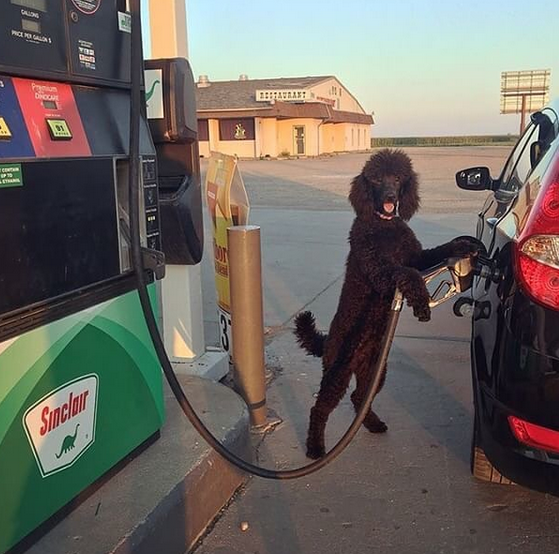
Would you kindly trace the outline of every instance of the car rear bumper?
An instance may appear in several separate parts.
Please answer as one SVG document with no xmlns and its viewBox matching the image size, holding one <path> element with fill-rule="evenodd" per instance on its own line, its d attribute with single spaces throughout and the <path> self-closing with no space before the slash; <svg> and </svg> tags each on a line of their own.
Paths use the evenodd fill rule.
<svg viewBox="0 0 559 554">
<path fill-rule="evenodd" d="M 559 343 L 559 315 L 536 304 L 518 290 L 505 313 L 504 324 L 500 326 L 489 371 L 484 372 L 481 366 L 474 370 L 474 391 L 476 398 L 477 440 L 489 460 L 501 474 L 515 482 L 535 489 L 559 495 L 559 452 L 547 451 L 524 444 L 515 437 L 508 421 L 508 416 L 515 416 L 527 422 L 559 432 L 559 360 L 556 356 Z M 476 356 L 474 347 L 472 354 Z"/>
<path fill-rule="evenodd" d="M 477 434 L 478 444 L 494 467 L 504 476 L 516 483 L 538 491 L 550 493 L 559 496 L 559 455 L 539 450 L 520 444 L 513 435 L 507 420 L 510 411 L 496 404 L 494 400 L 482 392 L 480 408 L 478 414 L 478 430 Z"/>
</svg>

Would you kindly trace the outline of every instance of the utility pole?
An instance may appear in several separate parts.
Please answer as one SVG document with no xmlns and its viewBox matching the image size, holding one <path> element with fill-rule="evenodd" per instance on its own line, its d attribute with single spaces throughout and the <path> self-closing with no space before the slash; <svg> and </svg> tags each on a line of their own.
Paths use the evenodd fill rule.
<svg viewBox="0 0 559 554">
<path fill-rule="evenodd" d="M 524 132 L 526 124 L 526 94 L 523 94 L 522 97 L 521 111 L 520 132 L 520 137 Z"/>
</svg>

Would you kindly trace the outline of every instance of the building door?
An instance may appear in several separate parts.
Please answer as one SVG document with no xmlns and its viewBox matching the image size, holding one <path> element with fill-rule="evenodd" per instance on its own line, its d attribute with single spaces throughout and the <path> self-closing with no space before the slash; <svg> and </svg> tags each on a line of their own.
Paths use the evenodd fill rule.
<svg viewBox="0 0 559 554">
<path fill-rule="evenodd" d="M 294 151 L 296 155 L 305 155 L 305 126 L 293 126 L 294 138 Z"/>
</svg>

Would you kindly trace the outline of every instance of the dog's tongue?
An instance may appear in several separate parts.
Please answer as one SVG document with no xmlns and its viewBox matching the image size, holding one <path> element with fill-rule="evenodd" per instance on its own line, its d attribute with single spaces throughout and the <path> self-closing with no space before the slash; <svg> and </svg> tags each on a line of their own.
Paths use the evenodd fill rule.
<svg viewBox="0 0 559 554">
<path fill-rule="evenodd" d="M 395 208 L 395 204 L 390 202 L 386 202 L 383 206 L 385 213 L 390 214 L 391 214 L 394 212 Z"/>
</svg>

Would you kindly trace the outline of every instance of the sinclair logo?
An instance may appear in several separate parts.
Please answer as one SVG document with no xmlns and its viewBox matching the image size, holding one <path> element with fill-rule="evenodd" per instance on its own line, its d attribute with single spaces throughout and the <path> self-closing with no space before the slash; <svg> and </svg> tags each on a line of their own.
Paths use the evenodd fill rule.
<svg viewBox="0 0 559 554">
<path fill-rule="evenodd" d="M 98 376 L 93 374 L 73 381 L 48 394 L 26 411 L 23 420 L 24 427 L 42 476 L 45 477 L 68 468 L 73 465 L 88 448 L 94 443 L 95 437 L 96 414 L 98 385 Z"/>
</svg>

